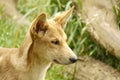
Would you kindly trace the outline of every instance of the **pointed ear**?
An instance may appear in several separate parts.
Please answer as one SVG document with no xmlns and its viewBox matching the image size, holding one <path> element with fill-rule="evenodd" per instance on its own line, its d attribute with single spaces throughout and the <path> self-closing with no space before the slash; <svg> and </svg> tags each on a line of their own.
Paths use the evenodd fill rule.
<svg viewBox="0 0 120 80">
<path fill-rule="evenodd" d="M 55 21 L 61 25 L 63 29 L 66 27 L 67 22 L 69 19 L 73 11 L 74 7 L 73 7 L 68 10 L 59 14 L 54 17 L 54 21 Z"/>
<path fill-rule="evenodd" d="M 32 24 L 31 31 L 34 35 L 36 35 L 40 37 L 43 36 L 47 28 L 45 25 L 46 23 L 47 18 L 46 20 L 46 14 L 45 13 L 41 13 L 33 22 Z"/>
</svg>

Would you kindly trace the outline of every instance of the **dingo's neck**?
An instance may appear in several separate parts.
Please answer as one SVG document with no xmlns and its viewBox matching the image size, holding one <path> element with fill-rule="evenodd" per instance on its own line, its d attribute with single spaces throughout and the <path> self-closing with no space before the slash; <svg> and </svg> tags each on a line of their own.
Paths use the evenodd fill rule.
<svg viewBox="0 0 120 80">
<path fill-rule="evenodd" d="M 30 80 L 44 80 L 45 78 L 45 76 L 47 71 L 50 66 L 51 62 L 46 60 L 43 56 L 38 56 L 34 54 L 36 54 L 33 49 L 29 56 L 30 60 L 30 64 L 29 67 L 30 65 L 30 70 L 27 72 L 29 72 L 29 76 L 28 74 L 29 78 L 30 76 L 32 77 L 28 79 Z M 42 54 L 41 52 L 40 54 Z M 31 63 L 31 61 L 32 61 L 32 62 Z M 29 62 L 28 61 L 28 63 L 29 63 Z"/>
<path fill-rule="evenodd" d="M 22 74 L 21 79 L 19 80 L 44 80 L 45 78 L 46 73 L 51 64 L 51 63 L 44 60 L 38 61 L 34 58 L 30 58 L 35 60 L 33 61 L 32 59 L 33 63 L 32 61 L 29 65 L 29 70 Z M 42 60 L 42 57 L 41 58 Z"/>
</svg>

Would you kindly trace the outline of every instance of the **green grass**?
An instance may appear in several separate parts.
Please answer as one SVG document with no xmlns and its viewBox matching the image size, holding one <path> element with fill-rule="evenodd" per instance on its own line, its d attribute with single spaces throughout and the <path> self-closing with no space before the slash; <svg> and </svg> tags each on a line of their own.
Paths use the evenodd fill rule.
<svg viewBox="0 0 120 80">
<path fill-rule="evenodd" d="M 86 30 L 85 23 L 73 13 L 73 15 L 69 21 L 65 30 L 68 36 L 68 43 L 70 46 L 78 56 L 82 55 L 86 55 L 96 57 L 94 58 L 99 59 L 104 62 L 105 62 L 110 65 L 119 70 L 120 70 L 120 60 L 117 59 L 111 55 L 105 50 L 99 46 L 99 45 L 92 41 L 87 31 Z M 60 11 L 63 11 L 69 8 L 72 4 L 72 0 L 19 0 L 18 4 L 17 2 L 17 7 L 20 13 L 21 13 L 24 15 L 28 13 L 27 19 L 28 19 L 31 21 L 38 15 L 42 12 L 48 13 L 47 14 L 48 18 L 49 17 L 56 13 Z M 10 17 L 6 16 L 4 18 L 2 17 L 4 14 L 3 10 L 4 10 L 3 6 L 0 6 L 0 46 L 7 47 L 18 47 L 22 41 L 29 26 L 19 25 L 13 21 Z M 59 65 L 53 65 L 48 71 L 47 73 L 46 80 L 73 80 L 73 75 L 71 75 L 63 70 L 63 66 Z M 118 11 L 117 12 L 115 7 L 115 10 L 117 14 L 118 20 L 119 25 L 120 23 L 120 15 Z M 80 5 L 79 7 L 81 7 L 81 3 L 80 0 L 78 0 Z"/>
<path fill-rule="evenodd" d="M 59 65 L 53 64 L 55 65 L 52 65 L 50 69 L 48 71 L 46 80 L 72 80 L 73 77 L 74 76 L 68 73 L 63 69 L 63 65 Z"/>
<path fill-rule="evenodd" d="M 24 37 L 26 30 L 25 28 L 27 28 L 23 26 L 19 26 L 15 23 L 14 23 L 12 19 L 8 17 L 3 17 L 5 18 L 0 18 L 0 46 L 5 47 L 18 47 L 21 42 L 21 41 Z"/>
</svg>

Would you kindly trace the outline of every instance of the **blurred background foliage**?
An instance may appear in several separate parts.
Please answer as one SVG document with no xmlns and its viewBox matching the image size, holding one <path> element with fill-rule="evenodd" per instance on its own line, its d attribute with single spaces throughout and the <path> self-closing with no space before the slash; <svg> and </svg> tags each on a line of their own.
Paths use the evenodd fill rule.
<svg viewBox="0 0 120 80">
<path fill-rule="evenodd" d="M 83 55 L 91 56 L 104 62 L 119 70 L 120 70 L 120 60 L 117 59 L 111 55 L 105 50 L 98 44 L 92 41 L 95 41 L 92 39 L 91 38 L 86 30 L 86 27 L 84 21 L 78 16 L 77 16 L 75 12 L 74 12 L 71 18 L 68 23 L 66 28 L 65 31 L 67 33 L 68 39 L 67 41 L 70 46 L 78 56 Z M 73 0 L 18 0 L 17 7 L 18 10 L 21 14 L 26 15 L 27 19 L 31 21 L 30 22 L 38 15 L 42 12 L 44 12 L 47 14 L 48 18 L 56 13 L 60 11 L 64 11 L 68 9 L 72 6 L 74 5 L 73 2 Z M 28 28 L 28 26 L 24 25 L 20 25 L 14 22 L 11 17 L 7 16 L 4 16 L 4 11 L 3 13 L 4 7 L 2 6 L 0 6 L 0 46 L 7 47 L 19 47 L 19 46 L 23 39 Z M 65 73 L 62 68 L 64 67 L 61 65 L 52 65 L 52 66 L 49 70 L 47 74 L 46 80 L 73 80 L 73 75 L 72 77 L 69 73 Z M 81 9 L 82 4 L 80 0 L 78 0 L 77 6 Z M 118 22 L 120 23 L 120 15 L 117 11 Z M 116 13 L 117 8 L 114 8 Z"/>
</svg>

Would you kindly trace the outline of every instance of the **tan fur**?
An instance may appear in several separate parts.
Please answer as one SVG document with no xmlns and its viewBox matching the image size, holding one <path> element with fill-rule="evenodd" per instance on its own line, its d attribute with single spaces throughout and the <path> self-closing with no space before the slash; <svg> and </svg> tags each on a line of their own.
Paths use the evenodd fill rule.
<svg viewBox="0 0 120 80">
<path fill-rule="evenodd" d="M 69 64 L 74 63 L 70 61 L 70 58 L 73 58 L 77 60 L 77 58 L 75 54 L 73 52 L 68 46 L 66 42 L 66 40 L 67 38 L 63 28 L 65 27 L 66 23 L 72 12 L 73 8 L 69 9 L 69 10 L 62 13 L 61 13 L 53 18 L 48 20 L 46 19 L 46 15 L 43 13 L 38 16 L 33 22 L 30 27 L 27 33 L 25 38 L 19 48 L 0 48 L 0 80 L 44 80 L 46 72 L 52 62 L 55 62 L 61 64 Z"/>
</svg>

